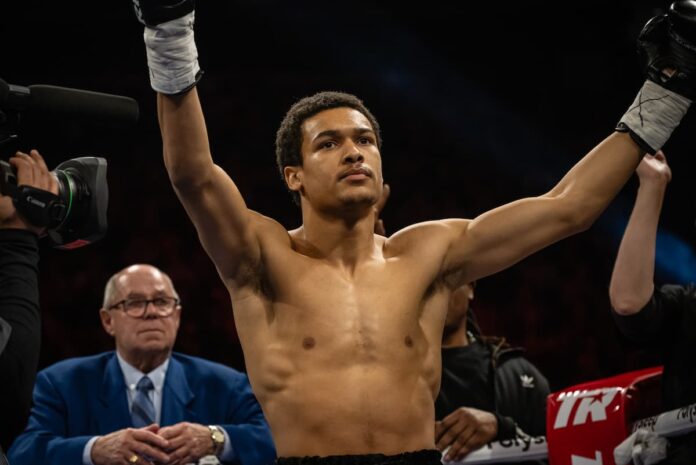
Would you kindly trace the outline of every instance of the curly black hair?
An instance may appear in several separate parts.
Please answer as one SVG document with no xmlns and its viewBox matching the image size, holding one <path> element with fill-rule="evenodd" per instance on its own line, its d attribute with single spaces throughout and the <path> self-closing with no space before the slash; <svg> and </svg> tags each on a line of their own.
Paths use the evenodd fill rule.
<svg viewBox="0 0 696 465">
<path fill-rule="evenodd" d="M 304 121 L 322 111 L 334 108 L 345 107 L 355 109 L 364 115 L 371 124 L 377 140 L 377 147 L 381 150 L 382 141 L 378 122 L 371 112 L 367 109 L 361 100 L 354 95 L 341 92 L 325 91 L 303 98 L 294 104 L 286 114 L 276 134 L 276 161 L 281 177 L 284 182 L 284 175 L 283 171 L 286 166 L 302 166 L 302 156 L 301 152 L 302 138 L 302 132 L 301 128 Z M 298 206 L 300 197 L 296 191 L 290 191 L 294 201 Z"/>
</svg>

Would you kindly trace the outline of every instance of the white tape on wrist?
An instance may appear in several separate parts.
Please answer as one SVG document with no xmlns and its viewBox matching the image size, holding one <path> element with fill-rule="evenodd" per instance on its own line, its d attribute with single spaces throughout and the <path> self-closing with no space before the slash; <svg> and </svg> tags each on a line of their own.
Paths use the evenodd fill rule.
<svg viewBox="0 0 696 465">
<path fill-rule="evenodd" d="M 151 85 L 155 91 L 169 95 L 181 93 L 189 89 L 195 84 L 200 71 L 197 51 L 194 39 L 194 11 L 180 18 L 160 24 L 154 27 L 146 27 L 144 34 Z"/>
<path fill-rule="evenodd" d="M 640 139 L 639 143 L 643 149 L 648 150 L 653 154 L 663 147 L 689 108 L 691 100 L 681 95 L 668 90 L 647 79 L 634 101 L 619 122 L 618 130 L 630 129 L 632 133 Z"/>
</svg>

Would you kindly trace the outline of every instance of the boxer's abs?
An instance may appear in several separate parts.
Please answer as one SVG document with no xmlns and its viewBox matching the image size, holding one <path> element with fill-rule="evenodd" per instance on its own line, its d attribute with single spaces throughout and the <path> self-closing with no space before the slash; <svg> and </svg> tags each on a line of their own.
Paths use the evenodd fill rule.
<svg viewBox="0 0 696 465">
<path fill-rule="evenodd" d="M 270 425 L 279 455 L 284 457 L 295 456 L 382 453 L 391 454 L 434 447 L 434 426 L 433 393 L 437 363 L 428 359 L 425 340 L 398 345 L 391 344 L 387 334 L 374 348 L 356 347 L 349 337 L 313 343 L 313 347 L 292 347 L 276 341 L 259 350 L 259 357 L 247 356 L 247 365 L 252 384 Z"/>
<path fill-rule="evenodd" d="M 300 363 L 295 372 L 273 373 L 273 361 L 265 365 L 269 372 L 261 373 L 252 380 L 272 430 L 279 456 L 294 456 L 379 453 L 391 454 L 433 447 L 433 395 L 428 381 L 420 374 L 399 366 L 391 366 L 373 361 L 362 361 L 349 366 L 339 362 L 334 366 L 323 364 Z"/>
</svg>

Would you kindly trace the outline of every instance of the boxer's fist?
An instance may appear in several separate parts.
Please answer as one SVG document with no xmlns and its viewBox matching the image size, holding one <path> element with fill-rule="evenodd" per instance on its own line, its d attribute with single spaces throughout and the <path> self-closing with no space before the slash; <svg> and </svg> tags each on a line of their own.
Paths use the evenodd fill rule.
<svg viewBox="0 0 696 465">
<path fill-rule="evenodd" d="M 132 0 L 135 13 L 139 21 L 146 26 L 143 35 L 147 56 L 151 87 L 156 91 L 162 94 L 171 96 L 185 93 L 192 89 L 199 81 L 203 74 L 198 61 L 198 54 L 194 38 L 195 0 Z"/>
<path fill-rule="evenodd" d="M 665 156 L 662 151 L 658 151 L 654 156 L 645 156 L 636 169 L 636 173 L 640 179 L 641 186 L 649 184 L 661 186 L 665 186 L 671 181 L 672 175 L 671 170 L 668 164 Z"/>
<path fill-rule="evenodd" d="M 668 13 L 654 17 L 646 23 L 638 38 L 638 51 L 647 78 L 665 88 L 693 100 L 696 98 L 696 0 L 680 0 L 671 4 Z"/>
<path fill-rule="evenodd" d="M 145 26 L 152 27 L 162 23 L 182 17 L 194 10 L 195 4 L 195 0 L 132 0 L 135 13 L 138 20 Z"/>
<path fill-rule="evenodd" d="M 696 1 L 692 0 L 680 0 L 671 4 L 667 14 L 671 27 L 671 33 L 678 36 L 676 40 L 682 39 L 688 41 L 692 48 L 696 42 Z"/>
</svg>

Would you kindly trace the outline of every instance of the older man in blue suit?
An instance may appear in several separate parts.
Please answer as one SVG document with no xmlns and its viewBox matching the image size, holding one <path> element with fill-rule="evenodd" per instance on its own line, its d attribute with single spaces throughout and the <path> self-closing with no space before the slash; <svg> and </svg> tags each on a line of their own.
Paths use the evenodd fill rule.
<svg viewBox="0 0 696 465">
<path fill-rule="evenodd" d="M 172 352 L 180 320 L 181 308 L 177 294 L 169 277 L 157 268 L 147 265 L 133 265 L 114 275 L 107 284 L 100 314 L 103 327 L 115 339 L 116 351 L 62 361 L 40 372 L 34 390 L 34 404 L 27 428 L 15 441 L 9 451 L 10 463 L 24 465 L 46 465 L 187 464 L 212 454 L 223 463 L 238 463 L 242 465 L 264 465 L 274 462 L 275 451 L 266 421 L 245 375 L 225 366 L 201 359 Z"/>
</svg>

